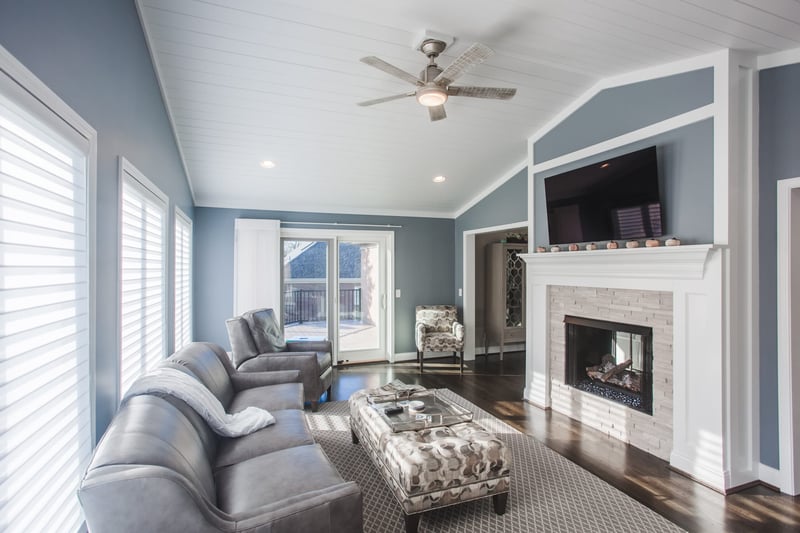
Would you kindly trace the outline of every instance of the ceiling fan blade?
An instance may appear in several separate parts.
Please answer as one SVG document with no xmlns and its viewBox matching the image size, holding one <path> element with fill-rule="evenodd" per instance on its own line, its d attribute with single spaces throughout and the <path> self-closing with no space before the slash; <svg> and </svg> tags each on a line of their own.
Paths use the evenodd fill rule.
<svg viewBox="0 0 800 533">
<path fill-rule="evenodd" d="M 371 100 L 360 102 L 356 105 L 363 106 L 369 106 L 386 102 L 398 99 L 415 95 L 414 91 L 409 93 L 406 93 L 389 96 Z"/>
<path fill-rule="evenodd" d="M 415 85 L 424 85 L 424 82 L 415 76 L 378 58 L 374 56 L 369 56 L 360 59 L 361 62 L 383 71 L 396 77 Z"/>
<path fill-rule="evenodd" d="M 479 87 L 469 86 L 450 86 L 447 90 L 448 96 L 460 96 L 480 98 L 508 100 L 512 98 L 516 93 L 516 89 L 512 88 Z"/>
<path fill-rule="evenodd" d="M 436 121 L 441 120 L 446 118 L 446 113 L 443 105 L 428 107 L 429 113 L 430 121 Z"/>
<path fill-rule="evenodd" d="M 478 64 L 482 62 L 494 53 L 492 49 L 480 43 L 475 43 L 463 53 L 435 78 L 434 82 L 438 85 L 446 87 Z"/>
</svg>

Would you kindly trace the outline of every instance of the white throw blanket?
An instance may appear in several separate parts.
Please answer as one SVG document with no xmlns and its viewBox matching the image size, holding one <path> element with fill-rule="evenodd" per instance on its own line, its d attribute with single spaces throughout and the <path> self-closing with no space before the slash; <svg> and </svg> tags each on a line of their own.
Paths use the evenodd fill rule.
<svg viewBox="0 0 800 533">
<path fill-rule="evenodd" d="M 184 401 L 200 415 L 217 434 L 227 437 L 238 437 L 247 435 L 274 423 L 275 419 L 269 412 L 263 409 L 251 406 L 237 413 L 229 414 L 225 411 L 221 403 L 211 391 L 195 378 L 177 369 L 165 367 L 160 367 L 139 378 L 126 393 L 123 402 L 130 397 L 143 394 L 158 393 L 168 394 Z"/>
</svg>

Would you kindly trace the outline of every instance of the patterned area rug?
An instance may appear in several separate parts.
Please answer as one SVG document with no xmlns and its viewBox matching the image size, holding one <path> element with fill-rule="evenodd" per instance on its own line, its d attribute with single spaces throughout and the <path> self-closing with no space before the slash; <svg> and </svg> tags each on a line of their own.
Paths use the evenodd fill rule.
<svg viewBox="0 0 800 533">
<path fill-rule="evenodd" d="M 493 513 L 491 497 L 422 513 L 419 532 L 461 533 L 476 532 L 504 532 L 517 533 L 540 532 L 561 532 L 568 533 L 605 531 L 628 532 L 678 532 L 682 530 L 661 516 L 535 440 L 517 431 L 449 390 L 438 391 L 455 402 L 473 411 L 475 420 L 502 439 L 513 451 L 511 491 L 507 511 L 502 517 Z M 306 412 L 306 416 L 315 438 L 346 480 L 356 481 L 363 490 L 364 529 L 366 533 L 392 533 L 405 531 L 402 510 L 380 474 L 360 445 L 351 444 L 348 404 L 342 401 L 322 404 L 317 413 Z"/>
</svg>

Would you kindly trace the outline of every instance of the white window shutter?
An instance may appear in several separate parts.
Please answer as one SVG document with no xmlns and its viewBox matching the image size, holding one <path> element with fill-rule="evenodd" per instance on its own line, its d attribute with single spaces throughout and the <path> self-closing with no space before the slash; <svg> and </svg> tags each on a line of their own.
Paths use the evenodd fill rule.
<svg viewBox="0 0 800 533">
<path fill-rule="evenodd" d="M 0 530 L 11 532 L 50 531 L 77 531 L 83 520 L 75 491 L 92 450 L 91 339 L 92 294 L 89 167 L 93 144 L 37 98 L 24 91 L 0 69 L 0 444 Z M 0 68 L 9 58 L 0 53 Z M 62 102 L 47 99 L 61 110 Z"/>
<path fill-rule="evenodd" d="M 174 270 L 174 347 L 176 351 L 193 341 L 192 324 L 192 222 L 181 210 L 176 208 L 175 213 L 175 227 L 174 234 L 175 247 Z"/>
<path fill-rule="evenodd" d="M 281 293 L 281 254 L 280 221 L 263 219 L 235 219 L 234 264 L 234 315 L 241 315 L 244 311 L 265 307 L 272 308 L 280 318 L 282 300 Z"/>
<path fill-rule="evenodd" d="M 167 197 L 129 162 L 121 157 L 120 170 L 121 183 L 120 298 L 120 397 L 126 392 L 135 379 L 166 357 L 166 264 L 167 248 L 166 229 Z"/>
</svg>

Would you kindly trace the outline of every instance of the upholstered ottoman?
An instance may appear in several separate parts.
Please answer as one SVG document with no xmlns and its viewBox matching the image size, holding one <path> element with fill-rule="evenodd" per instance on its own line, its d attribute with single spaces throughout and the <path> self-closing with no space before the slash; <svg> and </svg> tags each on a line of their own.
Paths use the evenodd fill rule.
<svg viewBox="0 0 800 533">
<path fill-rule="evenodd" d="M 405 514 L 406 532 L 416 533 L 421 512 L 481 498 L 492 496 L 494 512 L 504 514 L 510 487 L 510 452 L 502 441 L 474 421 L 458 423 L 450 426 L 427 427 L 422 429 L 395 432 L 378 410 L 367 398 L 376 391 L 361 390 L 352 395 L 349 401 L 353 442 L 362 444 L 395 495 Z"/>
</svg>

